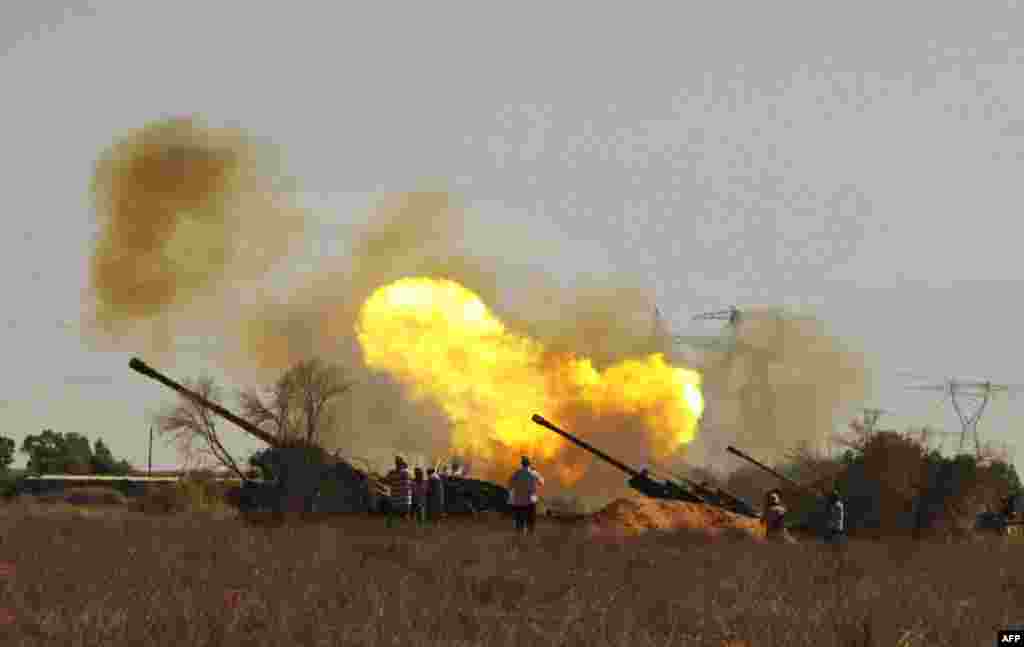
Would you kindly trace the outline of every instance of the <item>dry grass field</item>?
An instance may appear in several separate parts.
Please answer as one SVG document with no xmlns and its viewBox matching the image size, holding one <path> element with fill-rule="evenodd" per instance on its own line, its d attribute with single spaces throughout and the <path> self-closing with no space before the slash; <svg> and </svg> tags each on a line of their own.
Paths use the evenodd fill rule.
<svg viewBox="0 0 1024 647">
<path fill-rule="evenodd" d="M 73 507 L 17 502 L 0 505 L 0 644 L 8 646 L 50 645 L 245 646 L 335 645 L 472 646 L 550 645 L 609 646 L 727 645 L 800 647 L 804 645 L 973 646 L 991 644 L 998 626 L 1024 621 L 1024 546 L 1008 538 L 960 544 L 851 541 L 841 553 L 809 541 L 796 545 L 766 544 L 727 534 L 714 539 L 690 532 L 645 535 L 635 540 L 587 532 L 579 525 L 544 520 L 533 538 L 517 538 L 505 520 L 452 521 L 440 528 L 399 527 L 389 532 L 380 518 L 344 517 L 274 527 L 247 525 L 225 514 L 144 515 L 121 506 Z"/>
</svg>

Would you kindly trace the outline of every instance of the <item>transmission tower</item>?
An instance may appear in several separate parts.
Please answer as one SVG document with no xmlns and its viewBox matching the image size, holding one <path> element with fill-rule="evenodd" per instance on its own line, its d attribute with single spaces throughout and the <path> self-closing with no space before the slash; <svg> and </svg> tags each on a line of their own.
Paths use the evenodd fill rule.
<svg viewBox="0 0 1024 647">
<path fill-rule="evenodd" d="M 723 320 L 727 321 L 729 326 L 736 328 L 740 322 L 741 318 L 741 312 L 737 306 L 730 306 L 728 309 L 703 313 L 697 315 L 692 319 L 697 320 Z"/>
<path fill-rule="evenodd" d="M 990 381 L 974 381 L 951 378 L 939 383 L 911 385 L 906 388 L 914 390 L 937 391 L 949 396 L 962 428 L 959 443 L 959 453 L 964 453 L 965 446 L 973 439 L 976 457 L 981 457 L 982 449 L 977 429 L 981 417 L 992 398 L 999 394 L 1013 394 L 1024 390 L 1024 386 L 1019 385 L 997 384 Z"/>
</svg>

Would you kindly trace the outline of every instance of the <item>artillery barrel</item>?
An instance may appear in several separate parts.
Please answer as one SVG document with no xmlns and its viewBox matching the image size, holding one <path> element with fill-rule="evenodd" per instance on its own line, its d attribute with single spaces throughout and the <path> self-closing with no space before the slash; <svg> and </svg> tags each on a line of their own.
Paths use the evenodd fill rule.
<svg viewBox="0 0 1024 647">
<path fill-rule="evenodd" d="M 704 486 L 689 479 L 679 476 L 680 481 L 701 497 L 716 502 L 715 505 L 745 516 L 754 516 L 754 508 L 742 499 L 721 488 L 716 487 L 710 488 Z"/>
<path fill-rule="evenodd" d="M 715 487 L 707 487 L 690 479 L 682 477 L 678 477 L 682 483 L 698 493 L 699 495 L 716 499 L 723 499 L 735 504 L 739 499 L 722 489 Z"/>
<path fill-rule="evenodd" d="M 622 471 L 635 478 L 643 478 L 643 475 L 638 471 L 630 467 L 611 457 L 587 443 L 567 432 L 558 428 L 540 415 L 535 414 L 531 417 L 533 422 L 550 430 L 563 437 L 587 451 L 595 455 Z"/>
<path fill-rule="evenodd" d="M 760 462 L 738 449 L 732 446 L 728 446 L 727 451 L 749 462 L 774 476 L 780 480 L 788 484 L 797 489 L 810 492 L 817 494 L 812 488 L 802 485 Z"/>
<path fill-rule="evenodd" d="M 272 447 L 276 447 L 280 444 L 276 438 L 249 422 L 232 413 L 218 404 L 214 403 L 159 372 L 137 358 L 132 358 L 129 363 L 130 368 L 135 371 L 159 382 L 217 414 Z"/>
<path fill-rule="evenodd" d="M 735 506 L 741 506 L 752 511 L 753 507 L 743 499 L 725 490 L 718 488 L 716 491 L 719 496 L 728 501 Z"/>
</svg>

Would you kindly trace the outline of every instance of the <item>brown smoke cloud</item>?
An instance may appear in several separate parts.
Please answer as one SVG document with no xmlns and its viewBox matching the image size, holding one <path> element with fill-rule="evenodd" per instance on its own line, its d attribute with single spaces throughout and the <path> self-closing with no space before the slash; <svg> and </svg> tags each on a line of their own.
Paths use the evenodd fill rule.
<svg viewBox="0 0 1024 647">
<path fill-rule="evenodd" d="M 476 293 L 510 328 L 538 340 L 553 351 L 567 351 L 591 358 L 598 369 L 633 356 L 669 349 L 651 336 L 653 299 L 647 291 L 631 286 L 628 277 L 615 277 L 617 281 L 595 279 L 566 290 L 539 271 L 507 267 L 495 256 L 474 256 L 462 251 L 462 246 L 491 250 L 497 241 L 464 241 L 468 214 L 444 192 L 418 192 L 389 197 L 381 202 L 368 224 L 353 233 L 352 254 L 291 295 L 287 301 L 253 306 L 244 319 L 235 361 L 255 367 L 266 380 L 301 357 L 316 355 L 346 365 L 360 382 L 338 411 L 342 423 L 327 443 L 380 464 L 387 464 L 394 449 L 424 458 L 442 459 L 450 452 L 451 422 L 431 402 L 416 402 L 407 397 L 407 389 L 387 376 L 364 370 L 361 351 L 353 336 L 360 307 L 374 290 L 405 276 L 424 276 L 452 279 Z M 646 459 L 644 428 L 639 420 L 590 419 L 583 411 L 560 422 L 632 464 Z M 589 471 L 575 489 L 590 492 L 621 491 L 626 476 L 610 468 Z M 490 464 L 475 463 L 479 475 L 505 479 L 506 460 Z M 574 449 L 572 455 L 584 465 L 592 458 Z M 529 429 L 534 424 L 527 419 L 522 424 Z"/>
<path fill-rule="evenodd" d="M 273 182 L 280 174 L 276 156 L 239 131 L 205 127 L 190 119 L 154 123 L 119 140 L 97 163 L 93 192 L 103 229 L 91 266 L 96 326 L 105 333 L 118 333 L 149 321 L 149 352 L 168 347 L 166 342 L 186 329 L 222 337 L 218 352 L 205 358 L 234 376 L 241 385 L 266 384 L 298 360 L 314 356 L 344 365 L 359 383 L 336 404 L 339 426 L 324 438 L 325 444 L 383 467 L 396 450 L 424 460 L 447 456 L 452 426 L 437 406 L 408 399 L 405 387 L 365 368 L 354 334 L 360 307 L 373 290 L 405 276 L 451 278 L 477 294 L 511 329 L 534 338 L 553 351 L 567 351 L 592 359 L 598 370 L 630 357 L 661 351 L 672 358 L 671 339 L 653 331 L 654 298 L 638 278 L 623 274 L 586 280 L 566 288 L 538 270 L 508 265 L 509 246 L 495 235 L 486 240 L 466 240 L 469 215 L 444 192 L 419 192 L 390 196 L 379 204 L 368 224 L 353 229 L 349 256 L 324 260 L 312 280 L 276 300 L 257 289 L 240 298 L 228 298 L 241 278 L 258 279 L 285 251 L 305 220 L 286 189 Z M 731 442 L 769 460 L 800 440 L 813 438 L 831 427 L 835 407 L 862 397 L 865 373 L 859 358 L 811 321 L 784 321 L 780 334 L 755 312 L 745 319 L 738 336 L 747 346 L 705 368 L 705 399 L 715 422 L 684 455 L 687 462 L 714 462 Z M 639 467 L 649 461 L 643 427 L 637 420 L 592 419 L 582 412 L 557 422 L 628 463 Z M 625 476 L 611 468 L 589 470 L 575 491 L 606 496 L 622 491 Z M 478 464 L 476 473 L 503 479 L 508 476 Z M 747 393 L 762 397 L 766 408 L 758 411 Z M 580 451 L 578 461 L 592 460 Z"/>
<path fill-rule="evenodd" d="M 287 245 L 303 228 L 303 212 L 294 206 L 290 190 L 283 182 L 277 151 L 236 128 L 212 128 L 192 118 L 174 118 L 153 122 L 118 139 L 97 160 L 90 192 L 100 229 L 90 266 L 91 310 L 90 320 L 99 336 L 117 337 L 148 322 L 150 340 L 165 346 L 176 333 L 174 315 L 192 308 L 227 281 L 258 276 L 286 252 Z"/>
<path fill-rule="evenodd" d="M 720 470 L 739 468 L 738 460 L 725 453 L 725 446 L 732 444 L 769 463 L 783 459 L 787 452 L 803 442 L 815 447 L 835 429 L 836 417 L 843 409 L 864 401 L 869 391 L 870 375 L 863 354 L 829 332 L 823 322 L 813 317 L 798 317 L 777 308 L 750 307 L 741 309 L 743 315 L 732 338 L 737 342 L 732 352 L 711 353 L 701 371 L 704 376 L 707 407 L 704 426 L 690 450 L 687 462 L 701 463 Z"/>
<path fill-rule="evenodd" d="M 315 355 L 346 367 L 358 382 L 348 399 L 338 403 L 339 427 L 323 441 L 351 455 L 363 457 L 378 465 L 386 465 L 395 450 L 423 458 L 444 458 L 449 450 L 450 424 L 437 406 L 407 399 L 405 388 L 385 376 L 364 369 L 361 352 L 355 338 L 355 324 L 361 305 L 374 290 L 404 276 L 451 277 L 492 303 L 497 294 L 496 274 L 488 268 L 488 261 L 460 253 L 453 244 L 461 239 L 466 213 L 452 204 L 447 192 L 417 192 L 388 197 L 379 204 L 370 222 L 354 231 L 350 256 L 329 262 L 335 266 L 322 268 L 319 276 L 282 301 L 257 304 L 245 310 L 239 323 L 238 344 L 230 360 L 235 367 L 254 369 L 257 379 L 266 381 L 299 359 Z"/>
</svg>

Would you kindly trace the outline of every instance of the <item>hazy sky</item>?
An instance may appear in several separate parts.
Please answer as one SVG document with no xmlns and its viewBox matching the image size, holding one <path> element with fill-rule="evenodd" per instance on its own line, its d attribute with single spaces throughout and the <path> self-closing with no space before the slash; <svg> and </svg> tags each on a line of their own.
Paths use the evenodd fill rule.
<svg viewBox="0 0 1024 647">
<path fill-rule="evenodd" d="M 20 439 L 45 427 L 103 436 L 116 454 L 145 464 L 147 415 L 169 400 L 167 391 L 127 369 L 132 347 L 113 352 L 91 348 L 79 333 L 88 263 L 97 226 L 87 192 L 93 162 L 113 139 L 158 117 L 191 113 L 237 124 L 280 145 L 318 225 L 288 264 L 301 268 L 327 254 L 344 254 L 346 224 L 363 219 L 380 194 L 443 185 L 486 223 L 518 232 L 516 241 L 546 240 L 537 248 L 482 250 L 565 278 L 622 271 L 646 277 L 677 332 L 712 332 L 688 321 L 693 314 L 733 303 L 781 304 L 810 310 L 867 353 L 878 383 L 872 404 L 895 410 L 885 426 L 927 422 L 959 430 L 952 408 L 931 395 L 905 391 L 900 370 L 1024 383 L 1018 345 L 1022 306 L 1020 175 L 1024 168 L 1024 14 L 1011 2 L 708 3 L 716 9 L 686 9 L 684 3 L 547 3 L 392 3 L 90 2 L 18 2 L 0 10 L 0 65 L 4 117 L 2 129 L 4 306 L 0 339 L 3 434 Z M 1024 400 L 995 403 L 981 422 L 982 438 L 1011 442 L 1020 436 Z M 196 348 L 163 368 L 181 377 L 215 371 Z M 241 454 L 258 446 L 232 431 L 228 442 Z M 155 463 L 174 463 L 174 450 L 157 446 Z M 537 249 L 558 251 L 548 258 L 531 255 Z"/>
</svg>

